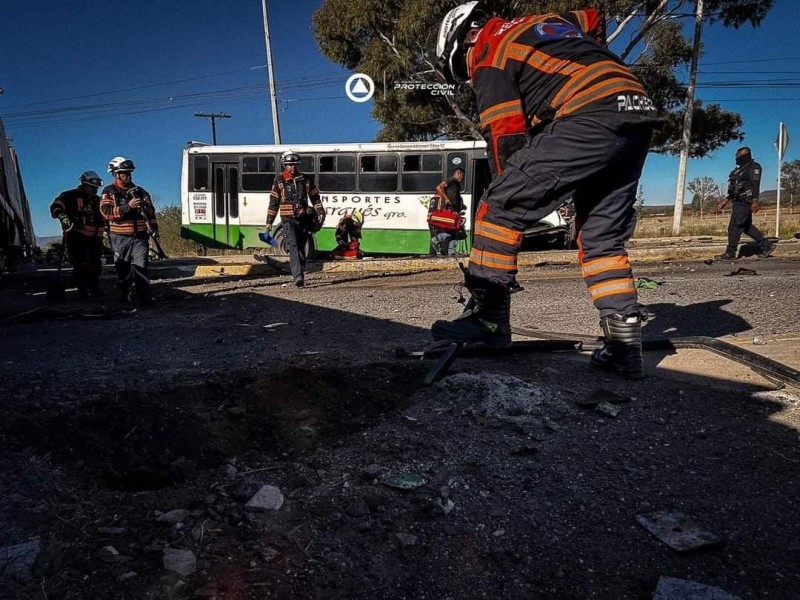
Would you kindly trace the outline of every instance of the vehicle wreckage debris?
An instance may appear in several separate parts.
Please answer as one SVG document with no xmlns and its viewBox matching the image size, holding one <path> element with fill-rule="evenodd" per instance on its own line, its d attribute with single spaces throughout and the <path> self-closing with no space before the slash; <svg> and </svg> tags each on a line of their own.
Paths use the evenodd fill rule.
<svg viewBox="0 0 800 600">
<path fill-rule="evenodd" d="M 636 520 L 647 530 L 677 552 L 686 552 L 721 544 L 721 539 L 712 533 L 702 529 L 692 520 L 682 513 L 666 511 L 657 511 L 636 515 Z"/>
<path fill-rule="evenodd" d="M 758 272 L 752 269 L 741 267 L 725 275 L 726 277 L 742 275 L 753 276 L 757 276 Z"/>
<path fill-rule="evenodd" d="M 653 596 L 652 600 L 684 600 L 691 599 L 714 600 L 740 600 L 740 597 L 731 594 L 719 588 L 706 585 L 687 580 L 664 576 L 660 576 L 656 590 Z"/>
<path fill-rule="evenodd" d="M 446 341 L 435 342 L 421 351 L 407 353 L 409 357 L 428 359 L 441 357 L 439 361 L 431 368 L 425 378 L 425 384 L 434 383 L 445 375 L 457 357 L 461 356 L 466 358 L 497 357 L 518 354 L 544 352 L 579 352 L 593 349 L 602 346 L 602 338 L 583 334 L 573 334 L 542 331 L 531 329 L 512 327 L 512 333 L 526 337 L 539 338 L 534 340 L 514 341 L 510 346 L 503 348 L 490 347 L 482 344 L 467 346 Z M 673 351 L 689 348 L 706 350 L 742 364 L 779 386 L 789 385 L 800 388 L 800 371 L 782 363 L 748 350 L 709 336 L 689 336 L 684 337 L 642 341 L 643 351 Z"/>
</svg>

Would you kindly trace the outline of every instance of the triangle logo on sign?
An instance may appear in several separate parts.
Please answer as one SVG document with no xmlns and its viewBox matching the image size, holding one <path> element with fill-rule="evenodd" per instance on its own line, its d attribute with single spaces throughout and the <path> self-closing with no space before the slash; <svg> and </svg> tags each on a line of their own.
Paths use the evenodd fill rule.
<svg viewBox="0 0 800 600">
<path fill-rule="evenodd" d="M 368 94 L 370 91 L 363 78 L 359 78 L 351 88 L 351 92 L 355 94 Z"/>
</svg>

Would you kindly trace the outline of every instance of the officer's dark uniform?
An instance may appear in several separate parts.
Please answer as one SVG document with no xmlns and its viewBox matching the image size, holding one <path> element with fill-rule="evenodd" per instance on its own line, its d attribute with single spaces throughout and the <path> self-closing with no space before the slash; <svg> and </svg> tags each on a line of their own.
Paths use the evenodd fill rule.
<svg viewBox="0 0 800 600">
<path fill-rule="evenodd" d="M 469 275 L 508 287 L 517 271 L 517 257 L 525 228 L 551 213 L 572 194 L 577 212 L 581 269 L 593 301 L 602 316 L 629 311 L 637 305 L 637 294 L 624 244 L 634 231 L 637 185 L 649 146 L 656 110 L 639 81 L 620 60 L 601 43 L 605 39 L 604 22 L 598 10 L 584 10 L 562 15 L 535 15 L 508 21 L 494 17 L 487 22 L 467 59 L 491 166 L 496 176 L 477 212 L 474 243 L 469 266 Z"/>
<path fill-rule="evenodd" d="M 298 172 L 293 178 L 285 169 L 275 180 L 272 189 L 266 222 L 267 228 L 271 228 L 276 216 L 280 215 L 290 260 L 290 267 L 294 283 L 298 286 L 304 285 L 304 270 L 306 259 L 306 247 L 310 233 L 318 230 L 326 215 L 320 198 L 319 191 L 311 177 Z"/>
<path fill-rule="evenodd" d="M 122 299 L 127 300 L 130 292 L 131 284 L 135 286 L 137 296 L 141 305 L 150 307 L 154 302 L 148 269 L 149 263 L 149 230 L 158 231 L 155 207 L 148 192 L 132 183 L 125 187 L 116 179 L 114 184 L 104 187 L 100 205 L 101 214 L 110 224 L 110 240 L 115 259 L 115 267 Z M 140 209 L 131 209 L 128 204 L 135 196 L 142 200 L 143 204 Z"/>
<path fill-rule="evenodd" d="M 56 197 L 50 207 L 51 216 L 60 220 L 68 229 L 63 239 L 69 253 L 73 267 L 73 277 L 80 297 L 100 295 L 99 280 L 102 268 L 102 243 L 104 228 L 104 222 L 100 213 L 100 197 L 95 194 L 90 195 L 80 185 L 78 188 L 64 191 Z"/>
<path fill-rule="evenodd" d="M 762 168 L 760 164 L 752 159 L 751 155 L 747 153 L 743 160 L 737 159 L 737 166 L 730 172 L 727 193 L 727 198 L 732 204 L 731 208 L 732 212 L 728 228 L 728 243 L 724 257 L 735 258 L 742 233 L 746 234 L 758 243 L 762 251 L 762 255 L 768 255 L 772 245 L 765 237 L 760 230 L 753 225 L 752 212 L 752 202 L 757 201 L 759 197 Z"/>
</svg>

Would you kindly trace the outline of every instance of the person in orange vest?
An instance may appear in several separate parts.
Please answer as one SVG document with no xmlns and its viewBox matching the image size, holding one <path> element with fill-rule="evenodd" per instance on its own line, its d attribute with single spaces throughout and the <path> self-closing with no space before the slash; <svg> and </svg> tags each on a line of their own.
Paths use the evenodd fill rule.
<svg viewBox="0 0 800 600">
<path fill-rule="evenodd" d="M 510 345 L 510 284 L 514 281 L 524 230 L 573 196 L 577 215 L 580 268 L 604 332 L 604 346 L 592 353 L 592 366 L 632 379 L 644 377 L 640 327 L 650 314 L 640 303 L 624 245 L 634 231 L 636 191 L 657 119 L 656 108 L 639 80 L 624 63 L 605 46 L 605 17 L 595 9 L 522 16 L 509 20 L 493 16 L 488 6 L 474 0 L 450 10 L 441 22 L 436 48 L 436 70 L 442 80 L 452 83 L 472 83 L 493 180 L 477 209 L 473 243 L 464 283 L 475 301 L 470 310 L 453 321 L 436 321 L 431 328 L 434 339 L 502 347 Z"/>
<path fill-rule="evenodd" d="M 306 260 L 306 247 L 311 234 L 319 231 L 325 220 L 325 211 L 321 201 L 319 191 L 312 177 L 299 171 L 300 156 L 291 149 L 282 154 L 280 162 L 283 170 L 273 182 L 266 220 L 267 233 L 270 231 L 276 218 L 280 215 L 283 232 L 288 250 L 291 273 L 295 287 L 304 287 L 304 271 Z"/>
<path fill-rule="evenodd" d="M 132 161 L 123 157 L 115 157 L 109 162 L 108 170 L 114 178 L 113 184 L 105 187 L 101 198 L 100 207 L 101 214 L 110 224 L 110 240 L 114 255 L 121 301 L 126 302 L 130 301 L 130 290 L 134 286 L 140 306 L 149 307 L 155 304 L 149 277 L 149 239 L 151 235 L 157 239 L 159 234 L 155 208 L 148 192 L 135 184 L 132 179 L 132 173 L 136 167 Z"/>
<path fill-rule="evenodd" d="M 104 225 L 100 212 L 100 199 L 97 192 L 103 181 L 95 171 L 86 171 L 80 175 L 79 184 L 76 188 L 61 192 L 50 205 L 50 215 L 60 221 L 63 233 L 63 242 L 68 251 L 73 268 L 73 277 L 80 298 L 105 295 L 98 285 L 102 269 L 102 260 Z"/>
</svg>

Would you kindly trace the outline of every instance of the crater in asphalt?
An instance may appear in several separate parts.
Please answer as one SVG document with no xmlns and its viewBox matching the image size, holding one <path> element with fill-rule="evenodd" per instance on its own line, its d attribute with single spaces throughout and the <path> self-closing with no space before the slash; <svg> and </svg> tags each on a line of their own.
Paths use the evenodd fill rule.
<svg viewBox="0 0 800 600">
<path fill-rule="evenodd" d="M 233 458 L 257 454 L 261 457 L 291 458 L 360 431 L 405 408 L 422 379 L 422 365 L 415 364 L 389 369 L 383 365 L 365 365 L 341 371 L 288 367 L 262 379 L 248 374 L 217 374 L 205 383 L 159 390 L 119 392 L 84 401 L 62 402 L 50 408 L 27 409 L 24 413 L 9 413 L 0 428 L 0 445 L 9 450 L 32 449 L 68 469 L 83 471 L 102 485 L 115 490 L 134 491 L 160 489 L 182 481 L 197 470 L 218 466 Z"/>
</svg>

